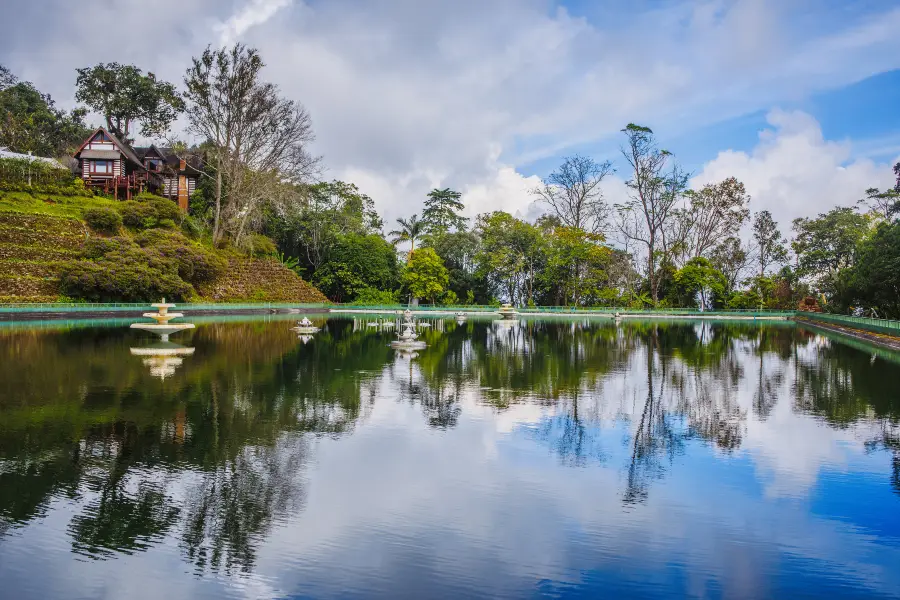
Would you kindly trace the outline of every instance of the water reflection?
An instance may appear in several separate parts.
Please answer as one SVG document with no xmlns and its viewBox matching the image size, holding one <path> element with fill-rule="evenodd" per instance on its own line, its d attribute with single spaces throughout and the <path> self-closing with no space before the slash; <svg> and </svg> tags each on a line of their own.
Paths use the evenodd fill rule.
<svg viewBox="0 0 900 600">
<path fill-rule="evenodd" d="M 174 547 L 195 577 L 245 577 L 282 563 L 262 551 L 305 515 L 312 490 L 341 475 L 316 470 L 319 453 L 339 454 L 352 433 L 379 442 L 370 454 L 343 456 L 342 466 L 355 476 L 411 465 L 393 493 L 414 496 L 426 480 L 433 483 L 443 472 L 416 469 L 418 447 L 397 447 L 399 431 L 417 431 L 404 409 L 411 408 L 426 430 L 415 441 L 425 447 L 439 442 L 447 457 L 472 455 L 471 445 L 485 444 L 483 461 L 501 452 L 513 473 L 518 459 L 539 462 L 541 451 L 554 457 L 557 481 L 579 482 L 585 473 L 609 474 L 605 486 L 592 492 L 631 512 L 669 502 L 687 474 L 749 459 L 765 497 L 811 498 L 823 471 L 863 469 L 841 454 L 848 444 L 857 444 L 879 465 L 880 482 L 900 495 L 900 400 L 894 388 L 900 364 L 787 324 L 720 323 L 497 320 L 439 320 L 418 333 L 428 347 L 414 352 L 390 349 L 395 329 L 363 320 L 328 319 L 312 341 L 300 339 L 283 322 L 203 323 L 176 344 L 145 346 L 135 333 L 116 328 L 0 331 L 0 552 L 57 532 L 64 532 L 72 555 L 102 561 Z M 900 546 L 900 522 L 886 520 L 875 529 L 887 546 Z M 460 527 L 467 517 L 441 518 L 439 511 L 424 520 L 440 527 Z M 341 552 L 352 554 L 354 535 L 372 542 L 364 529 L 335 541 Z M 691 502 L 703 495 L 735 492 L 708 480 Z M 527 530 L 530 516 L 500 519 L 507 527 Z M 325 562 L 308 573 L 313 581 L 335 565 Z M 502 547 L 500 562 L 515 561 L 515 547 Z M 25 580 L 0 560 L 0 576 Z M 462 480 L 457 484 L 477 491 L 484 482 Z M 419 530 L 405 535 L 431 539 L 410 514 Z M 498 490 L 486 501 L 502 501 Z M 287 544 L 280 553 L 300 552 Z M 20 596 L 39 596 L 37 587 Z"/>
<path fill-rule="evenodd" d="M 130 348 L 130 355 L 144 357 L 142 361 L 144 365 L 149 367 L 151 375 L 163 379 L 174 374 L 177 367 L 183 363 L 183 357 L 192 355 L 195 349 L 186 347 L 170 342 L 164 341 L 152 345 Z"/>
</svg>

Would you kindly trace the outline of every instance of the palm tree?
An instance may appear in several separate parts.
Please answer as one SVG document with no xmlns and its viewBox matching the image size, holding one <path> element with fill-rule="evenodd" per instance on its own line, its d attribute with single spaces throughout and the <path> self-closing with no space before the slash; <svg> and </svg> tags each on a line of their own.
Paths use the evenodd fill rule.
<svg viewBox="0 0 900 600">
<path fill-rule="evenodd" d="M 410 241 L 411 247 L 410 252 L 414 251 L 415 247 L 415 241 L 421 237 L 425 230 L 425 223 L 418 218 L 417 214 L 413 214 L 409 219 L 398 218 L 396 222 L 400 225 L 399 229 L 391 231 L 389 235 L 393 236 L 392 243 L 396 245 L 402 242 Z"/>
</svg>

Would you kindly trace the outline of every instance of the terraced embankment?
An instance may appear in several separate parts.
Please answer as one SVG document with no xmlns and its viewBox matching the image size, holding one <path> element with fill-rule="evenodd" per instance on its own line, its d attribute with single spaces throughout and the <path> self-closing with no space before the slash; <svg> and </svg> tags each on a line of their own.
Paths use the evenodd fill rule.
<svg viewBox="0 0 900 600">
<path fill-rule="evenodd" d="M 54 302 L 60 299 L 59 277 L 62 267 L 78 258 L 86 240 L 94 235 L 81 218 L 84 209 L 102 206 L 115 206 L 116 202 L 102 198 L 37 196 L 19 192 L 0 193 L 0 303 Z M 229 268 L 213 282 L 199 286 L 197 301 L 225 302 L 284 302 L 311 303 L 328 302 L 321 292 L 275 259 L 247 257 L 223 251 L 222 255 L 228 260 Z M 132 235 L 123 229 L 122 236 Z"/>
<path fill-rule="evenodd" d="M 55 300 L 59 295 L 59 273 L 62 266 L 77 257 L 88 235 L 86 226 L 77 219 L 38 214 L 0 212 L 0 303 L 13 302 L 47 302 Z"/>
<path fill-rule="evenodd" d="M 198 285 L 198 292 L 203 299 L 215 302 L 241 301 L 262 302 L 327 303 L 327 299 L 320 291 L 274 259 L 245 258 L 233 257 L 229 259 L 229 267 L 223 275 L 210 283 Z"/>
</svg>

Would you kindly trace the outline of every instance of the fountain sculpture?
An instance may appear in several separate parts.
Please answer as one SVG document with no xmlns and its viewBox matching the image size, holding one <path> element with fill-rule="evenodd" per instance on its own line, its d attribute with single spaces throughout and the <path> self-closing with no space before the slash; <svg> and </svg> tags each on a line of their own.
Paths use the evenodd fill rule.
<svg viewBox="0 0 900 600">
<path fill-rule="evenodd" d="M 173 319 L 183 317 L 182 313 L 169 313 L 168 309 L 176 306 L 166 302 L 164 297 L 160 303 L 152 304 L 151 307 L 157 309 L 157 313 L 144 313 L 143 316 L 153 319 L 156 323 L 134 323 L 129 327 L 151 332 L 160 336 L 163 342 L 168 341 L 168 336 L 174 333 L 187 329 L 193 329 L 196 325 L 189 323 L 169 323 Z"/>
<path fill-rule="evenodd" d="M 427 347 L 426 343 L 417 339 L 418 337 L 414 330 L 415 326 L 411 311 L 407 310 L 404 313 L 403 331 L 398 334 L 398 339 L 391 343 L 391 347 L 400 350 L 409 351 L 423 349 Z"/>
<path fill-rule="evenodd" d="M 300 334 L 311 334 L 319 332 L 320 328 L 316 327 L 308 318 L 304 316 L 302 320 L 297 322 L 296 326 L 292 328 L 292 332 L 293 331 Z"/>
<path fill-rule="evenodd" d="M 515 309 L 511 304 L 507 303 L 502 305 L 498 312 L 500 316 L 504 319 L 514 319 L 519 315 Z"/>
</svg>

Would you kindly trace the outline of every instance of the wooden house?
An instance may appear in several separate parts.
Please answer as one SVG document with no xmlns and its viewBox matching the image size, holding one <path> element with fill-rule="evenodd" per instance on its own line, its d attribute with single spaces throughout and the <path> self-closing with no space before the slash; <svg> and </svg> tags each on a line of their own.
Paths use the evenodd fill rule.
<svg viewBox="0 0 900 600">
<path fill-rule="evenodd" d="M 201 158 L 195 154 L 185 153 L 179 156 L 172 148 L 162 148 L 152 145 L 148 147 L 135 147 L 134 150 L 149 173 L 158 178 L 158 187 L 155 193 L 177 201 L 179 205 L 183 210 L 187 211 L 190 197 L 195 191 L 201 172 Z"/>
<path fill-rule="evenodd" d="M 134 148 L 120 140 L 101 126 L 91 134 L 74 155 L 78 162 L 79 174 L 87 186 L 101 189 L 117 198 L 131 199 L 132 195 L 146 190 L 173 199 L 182 210 L 188 211 L 189 198 L 195 189 L 200 175 L 200 162 L 198 157 L 180 157 L 170 148 L 159 148 L 154 145 Z"/>
</svg>

